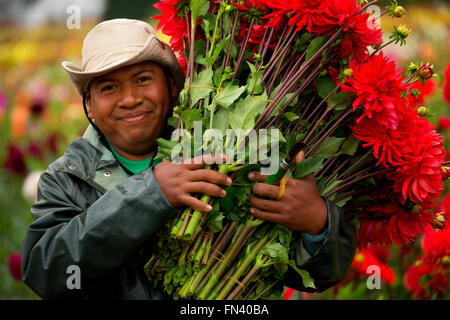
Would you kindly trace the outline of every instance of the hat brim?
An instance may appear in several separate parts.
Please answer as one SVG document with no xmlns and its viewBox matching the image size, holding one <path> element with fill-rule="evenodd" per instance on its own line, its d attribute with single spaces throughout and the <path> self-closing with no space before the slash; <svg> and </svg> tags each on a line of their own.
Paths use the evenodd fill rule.
<svg viewBox="0 0 450 320">
<path fill-rule="evenodd" d="M 62 62 L 62 66 L 66 72 L 69 78 L 76 88 L 81 96 L 86 92 L 87 87 L 93 78 L 103 75 L 120 68 L 146 61 L 154 61 L 162 66 L 167 67 L 172 76 L 178 91 L 183 90 L 185 79 L 184 73 L 176 57 L 170 47 L 165 43 L 161 41 L 155 36 L 150 36 L 143 47 L 134 54 L 126 58 L 118 59 L 94 71 L 85 71 L 79 66 L 69 61 Z"/>
</svg>

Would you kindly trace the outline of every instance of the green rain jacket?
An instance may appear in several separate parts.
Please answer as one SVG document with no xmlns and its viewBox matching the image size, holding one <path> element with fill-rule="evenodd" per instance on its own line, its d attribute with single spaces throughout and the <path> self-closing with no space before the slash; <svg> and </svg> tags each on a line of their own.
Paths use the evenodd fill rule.
<svg viewBox="0 0 450 320">
<path fill-rule="evenodd" d="M 150 168 L 129 178 L 112 154 L 101 142 L 94 128 L 90 125 L 84 135 L 71 143 L 63 156 L 50 165 L 40 178 L 38 185 L 38 201 L 30 208 L 34 220 L 29 227 L 23 244 L 22 261 L 22 280 L 36 293 L 44 299 L 72 298 L 79 299 L 170 299 L 165 293 L 151 285 L 143 271 L 143 267 L 151 255 L 151 245 L 157 231 L 174 215 L 175 211 L 163 194 Z M 356 247 L 355 232 L 349 222 L 344 219 L 342 210 L 327 200 L 328 210 L 328 231 L 326 240 L 312 257 L 299 242 L 296 258 L 297 266 L 308 271 L 315 281 L 316 291 L 322 291 L 336 284 L 343 279 L 352 261 Z M 301 280 L 292 269 L 288 274 L 285 285 L 298 290 L 312 291 L 303 287 Z M 73 287 L 73 276 L 80 276 L 80 287 Z"/>
</svg>

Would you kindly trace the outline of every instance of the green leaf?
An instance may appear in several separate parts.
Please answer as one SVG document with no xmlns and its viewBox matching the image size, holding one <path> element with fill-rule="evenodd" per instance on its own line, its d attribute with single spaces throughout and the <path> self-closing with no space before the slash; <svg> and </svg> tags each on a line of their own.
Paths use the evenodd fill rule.
<svg viewBox="0 0 450 320">
<path fill-rule="evenodd" d="M 207 228 L 214 232 L 219 232 L 223 227 L 223 221 L 224 217 L 223 213 L 218 210 L 218 206 L 217 206 L 217 210 L 214 209 L 216 206 L 214 206 L 212 211 L 206 216 L 206 219 L 205 224 Z M 214 202 L 218 204 L 220 203 L 218 202 Z"/>
<path fill-rule="evenodd" d="M 323 164 L 324 158 L 322 157 L 320 158 L 311 158 L 303 159 L 297 166 L 294 174 L 294 178 L 297 179 L 301 179 L 305 177 L 322 169 L 323 168 Z"/>
<path fill-rule="evenodd" d="M 255 66 L 247 61 L 248 66 L 249 64 L 250 70 L 250 76 L 248 77 L 247 86 L 247 90 L 248 94 L 257 95 L 261 94 L 264 90 L 262 85 L 260 84 L 262 77 L 262 72 L 257 70 Z"/>
<path fill-rule="evenodd" d="M 288 263 L 289 258 L 288 257 L 288 253 L 286 247 L 280 244 L 281 243 L 272 242 L 268 242 L 261 251 L 262 254 L 269 256 L 272 263 L 284 263 L 284 264 Z"/>
<path fill-rule="evenodd" d="M 210 56 L 206 57 L 206 61 L 207 61 L 209 65 L 213 65 L 214 63 L 218 58 L 221 52 L 225 46 L 227 47 L 231 37 L 231 35 L 223 39 L 217 44 L 214 47 L 212 56 Z"/>
<path fill-rule="evenodd" d="M 214 100 L 216 104 L 225 108 L 229 108 L 242 94 L 245 91 L 246 87 L 244 86 L 238 87 L 240 86 L 229 86 L 222 90 L 216 95 Z"/>
<path fill-rule="evenodd" d="M 264 100 L 267 99 L 267 94 L 262 95 L 258 97 L 247 96 L 244 100 L 241 98 L 236 104 L 235 108 L 230 115 L 229 122 L 231 127 L 236 134 L 237 138 L 237 143 L 240 143 L 241 139 L 251 131 L 254 127 L 255 123 L 255 119 L 264 109 L 268 102 Z"/>
<path fill-rule="evenodd" d="M 311 157 L 320 157 L 329 158 L 333 156 L 337 153 L 345 138 L 329 137 L 327 137 L 321 144 Z"/>
<path fill-rule="evenodd" d="M 300 117 L 298 115 L 293 112 L 285 112 L 284 114 L 283 112 L 283 117 L 284 117 L 289 121 L 291 122 L 296 120 Z"/>
<path fill-rule="evenodd" d="M 339 92 L 339 93 L 332 94 L 328 100 L 329 107 L 334 109 L 335 110 L 345 110 L 349 107 L 350 107 L 353 101 L 354 100 L 350 99 L 354 94 L 355 93 Z"/>
<path fill-rule="evenodd" d="M 307 49 L 306 55 L 305 57 L 305 61 L 307 61 L 317 52 L 318 52 L 321 47 L 325 44 L 329 37 L 327 36 L 319 36 L 321 37 L 316 37 L 312 40 Z"/>
<path fill-rule="evenodd" d="M 205 0 L 193 0 L 191 1 L 190 2 L 190 6 L 193 18 L 198 18 L 207 14 L 209 7 L 209 1 Z"/>
<path fill-rule="evenodd" d="M 221 131 L 224 136 L 226 134 L 226 130 L 228 127 L 229 122 L 229 118 L 231 111 L 227 109 L 223 108 L 220 108 L 214 115 L 212 127 L 217 129 Z"/>
<path fill-rule="evenodd" d="M 323 191 L 321 191 L 321 194 L 325 195 L 326 194 L 330 191 L 333 190 L 341 184 L 343 180 L 336 180 L 330 183 L 325 186 Z"/>
<path fill-rule="evenodd" d="M 190 130 L 194 126 L 194 122 L 197 121 L 201 121 L 203 117 L 202 112 L 200 109 L 192 109 L 190 110 L 186 109 L 181 112 L 181 117 L 184 127 L 184 129 Z"/>
<path fill-rule="evenodd" d="M 302 278 L 303 286 L 306 288 L 316 288 L 314 282 L 314 280 L 310 277 L 309 273 L 305 270 L 299 269 L 296 264 L 294 260 L 289 260 L 288 265 L 294 269 L 300 276 Z"/>
<path fill-rule="evenodd" d="M 211 66 L 198 74 L 194 76 L 194 80 L 190 89 L 190 94 L 192 106 L 195 106 L 199 100 L 208 97 L 213 90 L 213 72 Z"/>
<path fill-rule="evenodd" d="M 323 98 L 327 97 L 336 87 L 336 84 L 328 77 L 320 77 L 316 79 L 316 86 L 319 96 Z"/>
<path fill-rule="evenodd" d="M 352 133 L 343 143 L 340 152 L 340 154 L 343 154 L 353 156 L 356 152 L 360 143 L 360 142 Z"/>
</svg>

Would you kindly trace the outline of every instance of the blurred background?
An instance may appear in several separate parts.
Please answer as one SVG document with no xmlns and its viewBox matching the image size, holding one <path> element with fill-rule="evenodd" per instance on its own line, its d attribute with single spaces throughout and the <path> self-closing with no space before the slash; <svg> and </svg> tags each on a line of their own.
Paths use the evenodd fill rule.
<svg viewBox="0 0 450 320">
<path fill-rule="evenodd" d="M 81 135 L 88 124 L 83 112 L 80 98 L 61 67 L 61 61 L 68 60 L 80 63 L 82 42 L 85 35 L 97 22 L 114 18 L 132 18 L 144 20 L 156 27 L 156 22 L 149 18 L 160 13 L 153 6 L 154 0 L 0 0 L 0 299 L 40 299 L 20 279 L 21 250 L 27 227 L 31 222 L 30 208 L 36 197 L 36 186 L 40 173 L 53 161 L 62 155 L 70 142 Z M 357 253 L 347 277 L 343 283 L 320 294 L 307 294 L 289 290 L 284 293 L 284 299 L 449 299 L 450 232 L 424 234 L 409 246 L 385 248 L 372 247 Z M 405 7 L 407 13 L 404 17 L 394 20 L 386 15 L 381 18 L 381 24 L 387 40 L 395 25 L 404 24 L 413 30 L 404 47 L 390 45 L 384 51 L 397 61 L 398 66 L 406 69 L 411 62 L 432 64 L 436 75 L 423 86 L 419 82 L 415 84 L 421 93 L 416 102 L 418 106 L 426 106 L 431 112 L 428 118 L 443 136 L 448 151 L 450 143 L 450 1 L 398 0 L 399 4 Z M 369 265 L 378 265 L 381 271 L 381 284 L 375 288 L 369 290 L 368 283 L 370 275 L 367 271 Z M 430 243 L 440 247 L 441 256 L 431 264 L 424 263 L 424 251 L 429 249 Z M 449 215 L 450 209 L 447 185 L 438 205 Z M 389 1 L 379 1 L 381 13 Z"/>
</svg>

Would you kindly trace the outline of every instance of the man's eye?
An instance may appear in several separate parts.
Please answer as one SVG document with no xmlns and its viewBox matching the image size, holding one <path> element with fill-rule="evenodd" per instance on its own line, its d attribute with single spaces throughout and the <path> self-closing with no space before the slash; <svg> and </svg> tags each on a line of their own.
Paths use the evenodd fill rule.
<svg viewBox="0 0 450 320">
<path fill-rule="evenodd" d="M 137 80 L 138 84 L 139 83 L 145 82 L 151 80 L 151 78 L 147 76 L 142 76 L 144 77 L 139 77 Z"/>
<path fill-rule="evenodd" d="M 108 85 L 104 86 L 101 90 L 101 92 L 104 92 L 109 91 L 115 88 L 114 87 L 113 85 Z"/>
</svg>

